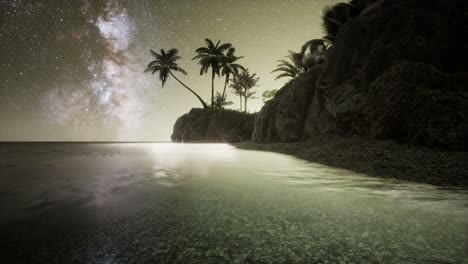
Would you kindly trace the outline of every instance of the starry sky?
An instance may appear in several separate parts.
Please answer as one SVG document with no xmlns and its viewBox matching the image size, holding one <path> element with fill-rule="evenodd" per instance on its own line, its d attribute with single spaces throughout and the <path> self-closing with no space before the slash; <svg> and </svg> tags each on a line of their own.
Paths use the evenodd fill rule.
<svg viewBox="0 0 468 264">
<path fill-rule="evenodd" d="M 205 46 L 204 38 L 232 43 L 236 49 L 236 55 L 246 57 L 238 62 L 260 77 L 258 92 L 279 88 L 288 80 L 284 79 L 274 81 L 275 75 L 271 73 L 278 60 L 287 55 L 288 50 L 297 50 L 308 40 L 322 37 L 320 15 L 324 6 L 339 1 L 333 0 L 0 0 L 0 141 L 66 141 L 71 140 L 110 141 L 169 141 L 173 125 L 177 117 L 189 111 L 193 107 L 199 107 L 198 100 L 175 81 L 170 79 L 163 89 L 156 75 L 142 74 L 145 67 L 152 58 L 148 49 L 177 48 L 182 58 L 179 63 L 189 74 L 180 78 L 208 101 L 211 93 L 210 75 L 200 77 L 197 62 L 192 60 L 198 47 Z M 261 99 L 249 101 L 249 112 L 259 111 L 263 104 Z M 232 93 L 228 98 L 234 102 L 231 108 L 238 108 L 238 100 Z M 216 89 L 222 91 L 223 79 L 216 79 Z"/>
</svg>

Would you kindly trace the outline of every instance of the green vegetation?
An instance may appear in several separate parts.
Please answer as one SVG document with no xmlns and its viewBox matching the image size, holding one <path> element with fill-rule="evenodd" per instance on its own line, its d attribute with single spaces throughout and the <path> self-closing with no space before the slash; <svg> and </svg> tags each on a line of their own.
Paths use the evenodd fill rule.
<svg viewBox="0 0 468 264">
<path fill-rule="evenodd" d="M 250 91 L 256 84 L 259 78 L 255 78 L 256 74 L 250 75 L 246 69 L 237 62 L 244 57 L 235 55 L 236 49 L 229 43 L 220 44 L 221 40 L 214 44 L 208 37 L 205 41 L 207 46 L 199 48 L 195 51 L 197 55 L 192 60 L 199 60 L 197 64 L 201 65 L 200 71 L 200 75 L 206 74 L 211 68 L 211 103 L 207 104 L 198 94 L 173 75 L 172 71 L 178 71 L 187 76 L 186 71 L 179 67 L 176 61 L 180 59 L 177 49 L 170 49 L 167 53 L 162 49 L 160 54 L 150 49 L 151 54 L 157 59 L 151 61 L 144 72 L 160 73 L 159 78 L 164 86 L 169 74 L 173 76 L 176 80 L 197 97 L 202 104 L 204 109 L 209 109 L 220 110 L 234 103 L 227 100 L 226 87 L 235 87 L 239 91 L 235 94 L 240 96 L 240 111 L 242 111 L 243 98 L 245 106 L 249 98 L 253 100 L 255 92 Z M 215 91 L 215 86 L 214 82 L 217 75 L 218 77 L 225 76 L 223 92 L 221 93 Z M 229 85 L 229 82 L 237 82 Z"/>
<path fill-rule="evenodd" d="M 237 96 L 239 96 L 239 103 L 240 107 L 239 111 L 242 112 L 243 106 L 242 100 L 243 94 L 243 88 L 239 82 L 232 81 L 230 85 L 231 91 L 231 92 Z"/>
<path fill-rule="evenodd" d="M 289 50 L 289 55 L 284 59 L 280 59 L 276 69 L 273 70 L 272 73 L 278 72 L 279 74 L 276 79 L 287 77 L 294 79 L 303 73 L 320 64 L 325 61 L 328 49 L 332 46 L 339 31 L 346 23 L 358 15 L 366 6 L 366 0 L 353 0 L 348 3 L 338 3 L 334 5 L 325 7 L 322 13 L 322 26 L 323 30 L 326 35 L 321 39 L 314 39 L 307 42 L 302 46 L 299 52 Z"/>
<path fill-rule="evenodd" d="M 247 113 L 247 105 L 248 99 L 255 99 L 254 94 L 255 96 L 256 92 L 250 90 L 255 87 L 256 87 L 259 79 L 254 72 L 254 74 L 250 74 L 248 69 L 246 69 L 235 75 L 231 81 L 232 82 L 231 86 L 233 89 L 234 94 L 239 95 L 240 97 L 241 106 L 240 111 L 242 111 L 242 96 L 244 99 L 244 112 Z"/>
<path fill-rule="evenodd" d="M 273 98 L 274 98 L 274 97 L 278 91 L 278 89 L 275 89 L 271 90 L 267 90 L 262 93 L 263 102 L 265 102 Z"/>
<path fill-rule="evenodd" d="M 315 39 L 307 42 L 302 46 L 300 52 L 289 51 L 289 55 L 287 57 L 289 60 L 282 59 L 278 61 L 279 63 L 276 69 L 271 72 L 277 72 L 281 73 L 275 78 L 277 79 L 285 77 L 289 77 L 293 79 L 297 77 L 304 72 L 308 71 L 313 67 L 321 63 L 325 60 L 325 56 L 327 47 L 324 41 L 320 39 Z"/>
<path fill-rule="evenodd" d="M 231 101 L 227 101 L 227 96 L 226 94 L 222 95 L 221 93 L 217 92 L 214 98 L 214 100 L 213 109 L 218 110 L 224 109 L 226 105 L 227 106 L 231 106 L 229 105 L 235 104 Z"/>
<path fill-rule="evenodd" d="M 221 110 L 234 103 L 227 99 L 226 88 L 230 87 L 233 94 L 239 97 L 240 111 L 247 112 L 247 105 L 248 99 L 254 99 L 256 92 L 251 89 L 256 86 L 259 79 L 256 74 L 252 74 L 237 61 L 244 57 L 235 55 L 236 50 L 231 43 L 222 43 L 220 39 L 216 44 L 211 39 L 205 38 L 206 45 L 195 50 L 196 55 L 192 60 L 197 60 L 200 67 L 200 75 L 207 74 L 211 68 L 211 97 L 210 104 L 206 103 L 197 93 L 182 82 L 173 74 L 174 70 L 187 76 L 186 71 L 179 67 L 176 61 L 180 59 L 177 49 L 171 49 L 166 53 L 162 48 L 160 54 L 150 49 L 151 53 L 156 59 L 150 62 L 145 71 L 153 74 L 159 71 L 159 78 L 164 86 L 169 74 L 194 95 L 195 95 L 205 109 Z M 321 39 L 313 39 L 304 43 L 298 52 L 290 51 L 286 58 L 278 60 L 279 64 L 271 73 L 279 73 L 275 80 L 286 77 L 294 79 L 303 73 L 326 61 L 327 51 L 333 44 L 338 33 L 343 26 L 359 14 L 366 6 L 367 0 L 353 0 L 348 3 L 339 3 L 324 8 L 322 18 L 322 26 L 325 36 Z M 215 90 L 215 76 L 225 78 L 222 94 Z M 262 97 L 264 102 L 274 97 L 277 91 L 276 89 L 263 92 Z"/>
<path fill-rule="evenodd" d="M 211 100 L 212 108 L 214 108 L 214 98 L 215 94 L 214 81 L 216 75 L 220 77 L 220 72 L 225 56 L 224 52 L 232 47 L 232 44 L 228 43 L 223 44 L 219 45 L 221 41 L 218 41 L 216 45 L 209 39 L 204 39 L 208 47 L 201 47 L 196 50 L 197 55 L 192 60 L 199 60 L 198 64 L 201 65 L 200 74 L 201 75 L 208 73 L 208 71 L 211 67 L 212 88 L 211 93 Z"/>
<path fill-rule="evenodd" d="M 224 77 L 225 75 L 225 82 L 223 91 L 222 95 L 223 99 L 226 95 L 226 88 L 230 80 L 230 76 L 239 73 L 239 70 L 245 70 L 245 68 L 241 65 L 235 62 L 238 60 L 244 57 L 238 57 L 234 55 L 235 51 L 235 48 L 231 47 L 228 51 L 226 55 L 222 57 L 222 70 L 221 72 Z"/>
</svg>

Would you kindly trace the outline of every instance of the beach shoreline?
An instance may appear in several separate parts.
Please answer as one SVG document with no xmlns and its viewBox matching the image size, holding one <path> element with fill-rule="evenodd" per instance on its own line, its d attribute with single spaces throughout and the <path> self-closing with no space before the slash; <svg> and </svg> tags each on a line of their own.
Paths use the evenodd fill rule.
<svg viewBox="0 0 468 264">
<path fill-rule="evenodd" d="M 309 161 L 345 169 L 375 177 L 403 180 L 434 185 L 446 188 L 468 187 L 468 152 L 452 151 L 433 149 L 417 146 L 409 145 L 388 140 L 373 140 L 356 137 L 343 137 L 331 135 L 323 135 L 304 142 L 288 143 L 258 143 L 248 142 L 231 144 L 240 149 L 275 152 L 290 155 Z"/>
</svg>

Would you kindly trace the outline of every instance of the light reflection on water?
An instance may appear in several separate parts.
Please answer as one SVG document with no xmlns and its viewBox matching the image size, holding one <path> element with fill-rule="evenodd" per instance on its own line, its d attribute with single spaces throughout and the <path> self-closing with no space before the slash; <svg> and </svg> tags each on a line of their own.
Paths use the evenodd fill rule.
<svg viewBox="0 0 468 264">
<path fill-rule="evenodd" d="M 298 188 L 306 188 L 315 191 L 340 192 L 350 196 L 359 195 L 369 196 L 371 200 L 373 195 L 382 198 L 394 199 L 409 203 L 408 205 L 419 206 L 423 209 L 434 210 L 453 210 L 468 214 L 468 190 L 453 188 L 449 191 L 432 185 L 415 183 L 392 179 L 384 179 L 372 177 L 346 170 L 304 161 L 291 157 L 279 154 L 251 151 L 242 151 L 226 144 L 159 144 L 148 146 L 155 161 L 155 178 L 163 181 L 175 183 L 182 183 L 181 177 L 189 177 L 193 179 L 204 177 L 210 174 L 210 167 L 215 167 L 217 176 L 239 177 L 239 173 L 252 175 L 252 177 L 267 177 L 272 181 Z M 180 168 L 190 164 L 191 173 L 186 173 Z"/>
<path fill-rule="evenodd" d="M 240 150 L 225 144 L 159 144 L 57 144 L 0 146 L 1 164 L 0 204 L 2 209 L 2 220 L 28 217 L 31 209 L 47 212 L 67 203 L 83 203 L 85 212 L 92 209 L 95 216 L 107 216 L 113 207 L 116 219 L 124 219 L 131 227 L 121 227 L 118 223 L 112 232 L 136 236 L 145 243 L 145 251 L 139 254 L 157 255 L 159 260 L 167 260 L 169 253 L 205 261 L 207 252 L 216 255 L 214 264 L 222 258 L 229 263 L 238 260 L 242 263 L 268 263 L 285 258 L 284 263 L 302 263 L 314 258 L 317 263 L 325 262 L 386 263 L 425 263 L 429 262 L 464 263 L 468 257 L 468 190 L 444 190 L 430 185 L 375 178 L 345 170 L 308 162 L 284 155 L 274 153 Z M 110 231 L 95 231 L 91 237 L 107 236 Z M 71 241 L 64 241 L 61 246 L 72 245 Z M 82 248 L 72 248 L 71 252 L 81 252 Z M 125 241 L 114 241 L 120 248 Z M 87 253 L 93 257 L 99 252 Z M 155 238 L 152 234 L 165 234 Z"/>
</svg>

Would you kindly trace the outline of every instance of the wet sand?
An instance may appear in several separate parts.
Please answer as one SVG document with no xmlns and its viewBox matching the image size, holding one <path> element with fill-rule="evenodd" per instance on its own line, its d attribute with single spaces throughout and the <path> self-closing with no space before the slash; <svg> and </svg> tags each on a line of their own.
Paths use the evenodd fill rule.
<svg viewBox="0 0 468 264">
<path fill-rule="evenodd" d="M 319 136 L 307 142 L 259 144 L 248 142 L 233 144 L 237 148 L 244 149 L 275 152 L 294 156 L 306 160 L 345 169 L 375 177 L 404 180 L 422 183 L 426 183 L 449 188 L 468 187 L 468 152 L 462 152 L 431 149 L 403 144 L 392 141 L 370 140 L 354 137 L 347 138 L 334 136 Z"/>
</svg>

